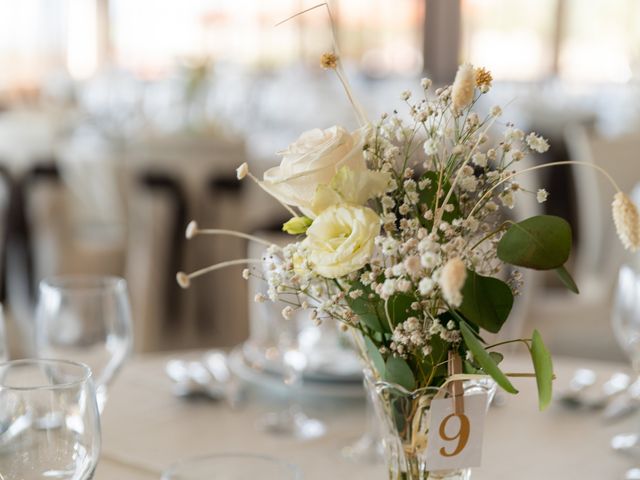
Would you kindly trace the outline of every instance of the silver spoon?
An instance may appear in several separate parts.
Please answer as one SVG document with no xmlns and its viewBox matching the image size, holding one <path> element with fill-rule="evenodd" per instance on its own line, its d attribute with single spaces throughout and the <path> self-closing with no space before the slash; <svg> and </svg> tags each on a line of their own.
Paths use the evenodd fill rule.
<svg viewBox="0 0 640 480">
<path fill-rule="evenodd" d="M 558 398 L 559 402 L 569 408 L 580 408 L 583 404 L 582 396 L 584 391 L 595 384 L 597 378 L 595 372 L 589 369 L 582 368 L 575 371 L 568 385 L 568 389 L 560 394 Z"/>
</svg>

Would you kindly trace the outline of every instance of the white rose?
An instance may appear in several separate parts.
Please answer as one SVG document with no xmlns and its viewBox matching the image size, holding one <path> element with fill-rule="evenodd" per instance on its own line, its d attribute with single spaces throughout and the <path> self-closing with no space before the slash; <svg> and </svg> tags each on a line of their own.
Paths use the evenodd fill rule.
<svg viewBox="0 0 640 480">
<path fill-rule="evenodd" d="M 312 267 L 319 275 L 329 278 L 335 278 L 343 276 L 358 270 L 367 264 L 373 252 L 375 239 L 380 230 L 380 218 L 373 210 L 367 207 L 353 206 L 332 206 L 323 211 L 315 220 L 306 232 L 307 236 L 303 243 L 303 247 L 308 251 L 307 255 Z"/>
<path fill-rule="evenodd" d="M 305 132 L 292 144 L 284 151 L 278 153 L 283 157 L 280 165 L 267 170 L 264 175 L 262 184 L 267 191 L 283 203 L 300 208 L 305 215 L 315 217 L 312 206 L 318 185 L 328 185 L 339 170 L 345 166 L 354 172 L 367 170 L 363 152 L 363 148 L 367 135 L 367 126 L 350 133 L 340 126 L 334 126 L 325 130 L 316 129 Z"/>
</svg>

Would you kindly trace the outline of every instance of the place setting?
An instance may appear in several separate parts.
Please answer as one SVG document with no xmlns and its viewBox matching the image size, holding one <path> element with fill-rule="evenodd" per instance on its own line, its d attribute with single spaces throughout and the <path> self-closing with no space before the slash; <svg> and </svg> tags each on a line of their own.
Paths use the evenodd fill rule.
<svg viewBox="0 0 640 480">
<path fill-rule="evenodd" d="M 578 477 L 640 480 L 640 169 L 639 53 L 640 23 L 633 0 L 611 5 L 596 1 L 468 0 L 334 0 L 323 3 L 270 0 L 181 2 L 36 0 L 12 5 L 0 2 L 0 319 L 0 480 L 325 480 L 494 480 Z"/>
</svg>

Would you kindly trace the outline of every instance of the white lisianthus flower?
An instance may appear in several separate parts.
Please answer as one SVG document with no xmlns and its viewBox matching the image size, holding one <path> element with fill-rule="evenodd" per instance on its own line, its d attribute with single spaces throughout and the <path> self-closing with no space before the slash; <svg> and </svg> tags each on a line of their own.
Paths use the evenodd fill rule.
<svg viewBox="0 0 640 480">
<path fill-rule="evenodd" d="M 363 151 L 363 147 L 367 137 L 368 127 L 363 127 L 351 133 L 338 125 L 324 130 L 316 129 L 305 132 L 292 144 L 285 150 L 279 153 L 282 157 L 281 164 L 268 170 L 264 173 L 262 186 L 272 195 L 285 204 L 300 208 L 304 214 L 312 218 L 316 216 L 311 209 L 317 187 L 321 185 L 328 185 L 339 170 L 345 166 L 355 172 L 367 170 Z"/>
<path fill-rule="evenodd" d="M 323 277 L 332 278 L 340 277 L 358 270 L 367 264 L 370 259 L 374 249 L 375 239 L 380 230 L 380 218 L 373 210 L 367 207 L 345 205 L 329 207 L 320 214 L 306 232 L 307 237 L 303 242 L 303 247 L 307 253 L 307 257 L 314 271 Z"/>
<path fill-rule="evenodd" d="M 451 96 L 452 98 L 452 105 L 454 109 L 459 112 L 473 101 L 475 86 L 475 71 L 472 65 L 467 63 L 460 66 L 457 72 L 452 88 Z"/>
<path fill-rule="evenodd" d="M 459 257 L 454 257 L 447 262 L 442 269 L 440 277 L 438 281 L 445 301 L 454 307 L 460 306 L 462 302 L 462 297 L 461 290 L 466 280 L 467 273 L 464 262 Z"/>
<path fill-rule="evenodd" d="M 328 185 L 319 185 L 316 190 L 311 206 L 313 213 L 317 215 L 330 206 L 344 204 L 363 205 L 370 199 L 384 194 L 389 188 L 392 177 L 390 173 L 369 170 L 359 171 L 355 171 L 346 166 L 341 168 L 334 176 Z"/>
</svg>

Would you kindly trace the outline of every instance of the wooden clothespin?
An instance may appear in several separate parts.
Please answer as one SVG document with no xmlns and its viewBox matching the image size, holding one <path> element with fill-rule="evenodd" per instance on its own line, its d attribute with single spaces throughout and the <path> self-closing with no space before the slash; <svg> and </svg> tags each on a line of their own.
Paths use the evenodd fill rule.
<svg viewBox="0 0 640 480">
<path fill-rule="evenodd" d="M 462 380 L 457 380 L 449 383 L 449 391 L 454 401 L 454 413 L 457 415 L 464 414 L 464 388 Z M 463 373 L 462 366 L 462 361 L 460 356 L 457 352 L 449 351 L 448 354 L 448 375 L 450 376 Z"/>
</svg>

